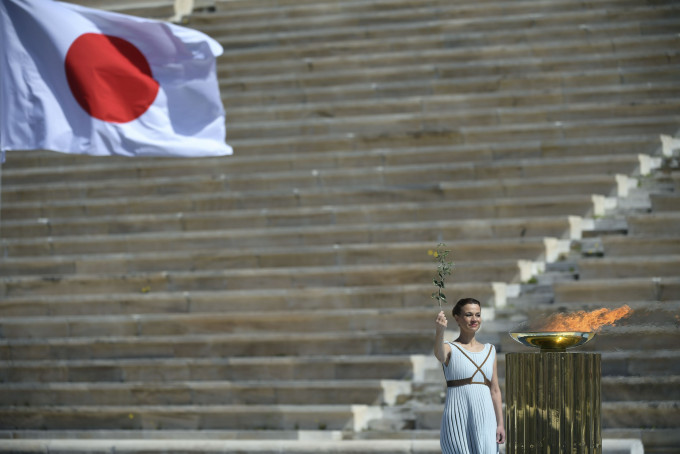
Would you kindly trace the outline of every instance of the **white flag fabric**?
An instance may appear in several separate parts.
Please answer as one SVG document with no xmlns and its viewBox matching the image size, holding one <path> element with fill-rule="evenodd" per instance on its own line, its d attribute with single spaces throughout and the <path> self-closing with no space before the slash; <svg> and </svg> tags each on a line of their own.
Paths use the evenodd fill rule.
<svg viewBox="0 0 680 454">
<path fill-rule="evenodd" d="M 216 74 L 216 59 L 223 51 L 221 45 L 203 33 L 169 23 L 87 8 L 51 0 L 0 0 L 0 150 L 45 149 L 68 153 L 103 155 L 190 157 L 229 155 L 233 151 L 225 142 L 225 119 Z"/>
</svg>

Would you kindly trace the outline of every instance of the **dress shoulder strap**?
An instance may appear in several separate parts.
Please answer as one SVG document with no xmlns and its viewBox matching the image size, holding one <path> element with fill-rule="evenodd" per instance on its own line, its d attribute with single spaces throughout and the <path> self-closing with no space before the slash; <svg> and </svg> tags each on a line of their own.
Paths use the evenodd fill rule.
<svg viewBox="0 0 680 454">
<path fill-rule="evenodd" d="M 447 382 L 447 386 L 459 386 L 465 384 L 470 384 L 475 383 L 484 384 L 491 388 L 491 381 L 489 380 L 481 369 L 488 359 L 492 350 L 493 350 L 493 346 L 488 344 L 489 346 L 489 351 L 486 356 L 483 362 L 478 366 L 473 359 L 468 356 L 462 348 L 454 343 L 449 343 L 454 346 L 475 366 L 476 370 L 470 378 L 466 379 Z M 472 380 L 478 371 L 485 380 L 482 382 L 476 382 Z"/>
<path fill-rule="evenodd" d="M 479 365 L 477 365 L 475 361 L 470 358 L 460 346 L 454 343 L 450 342 L 447 343 L 449 343 L 457 348 L 469 361 L 473 363 L 478 370 L 485 364 L 488 359 L 493 348 L 494 347 L 490 346 L 489 350 L 483 362 Z"/>
</svg>

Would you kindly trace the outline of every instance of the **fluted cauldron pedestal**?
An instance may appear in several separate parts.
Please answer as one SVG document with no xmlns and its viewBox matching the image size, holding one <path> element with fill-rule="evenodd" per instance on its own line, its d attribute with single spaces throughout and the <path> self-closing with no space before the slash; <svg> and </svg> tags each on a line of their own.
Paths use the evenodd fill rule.
<svg viewBox="0 0 680 454">
<path fill-rule="evenodd" d="M 537 353 L 507 353 L 506 358 L 506 414 L 507 454 L 602 454 L 601 432 L 601 354 L 589 353 L 541 352 Z"/>
</svg>

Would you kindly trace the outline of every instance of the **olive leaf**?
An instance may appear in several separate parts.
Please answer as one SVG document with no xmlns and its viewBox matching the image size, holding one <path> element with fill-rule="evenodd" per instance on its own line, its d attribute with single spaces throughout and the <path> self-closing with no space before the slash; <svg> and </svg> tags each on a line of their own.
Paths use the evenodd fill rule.
<svg viewBox="0 0 680 454">
<path fill-rule="evenodd" d="M 433 284 L 439 289 L 431 294 L 432 299 L 436 299 L 438 302 L 441 310 L 442 302 L 446 303 L 447 302 L 445 294 L 441 292 L 445 287 L 445 278 L 450 275 L 453 267 L 453 262 L 447 261 L 447 259 L 451 251 L 446 249 L 446 243 L 439 243 L 436 250 L 429 250 L 427 255 L 432 255 L 437 264 L 437 273 L 433 280 Z"/>
</svg>

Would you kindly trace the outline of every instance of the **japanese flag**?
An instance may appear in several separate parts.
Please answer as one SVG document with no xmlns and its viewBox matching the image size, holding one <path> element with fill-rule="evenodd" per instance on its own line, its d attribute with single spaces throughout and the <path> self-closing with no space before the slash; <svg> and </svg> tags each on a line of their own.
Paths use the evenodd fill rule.
<svg viewBox="0 0 680 454">
<path fill-rule="evenodd" d="M 232 150 L 225 142 L 225 120 L 216 75 L 216 57 L 223 53 L 220 44 L 200 32 L 168 23 L 102 11 L 50 0 L 0 0 L 0 150 L 46 149 L 68 153 L 103 155 L 198 157 L 232 154 Z"/>
</svg>

